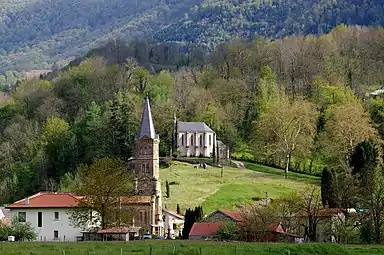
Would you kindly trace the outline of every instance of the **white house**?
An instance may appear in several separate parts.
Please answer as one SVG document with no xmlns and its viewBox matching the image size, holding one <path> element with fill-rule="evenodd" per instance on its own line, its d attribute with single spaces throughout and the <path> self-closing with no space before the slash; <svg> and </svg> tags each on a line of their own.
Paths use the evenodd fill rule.
<svg viewBox="0 0 384 255">
<path fill-rule="evenodd" d="M 69 193 L 59 193 L 41 192 L 9 205 L 6 208 L 10 210 L 11 218 L 17 217 L 19 222 L 30 222 L 32 226 L 37 234 L 37 241 L 76 241 L 77 238 L 82 236 L 82 229 L 72 226 L 69 219 L 68 209 L 78 204 L 78 199 L 73 195 Z"/>
<path fill-rule="evenodd" d="M 181 235 L 182 230 L 184 227 L 184 216 L 178 214 L 174 212 L 164 209 L 163 210 L 164 224 L 164 228 L 167 234 L 167 238 L 172 239 L 174 239 Z"/>
</svg>

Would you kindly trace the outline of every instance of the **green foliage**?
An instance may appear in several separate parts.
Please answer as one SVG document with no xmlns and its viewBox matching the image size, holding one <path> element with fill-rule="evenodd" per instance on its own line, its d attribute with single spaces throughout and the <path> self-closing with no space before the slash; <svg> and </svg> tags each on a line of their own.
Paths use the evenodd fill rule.
<svg viewBox="0 0 384 255">
<path fill-rule="evenodd" d="M 194 223 L 200 221 L 203 217 L 203 210 L 201 206 L 199 206 L 194 209 L 192 209 L 188 208 L 185 213 L 184 218 L 185 219 L 184 223 L 184 227 L 182 232 L 183 238 L 184 239 L 188 239 L 189 237 L 190 230 L 191 230 Z"/>
<path fill-rule="evenodd" d="M 335 174 L 333 170 L 326 168 L 324 168 L 322 173 L 321 182 L 321 195 L 323 207 L 327 206 L 327 205 L 331 208 L 335 207 L 336 206 L 334 200 L 332 187 L 332 183 L 334 178 L 334 174 Z"/>
<path fill-rule="evenodd" d="M 235 223 L 231 221 L 226 221 L 228 222 L 224 222 L 222 226 L 218 229 L 217 234 L 220 240 L 236 240 L 237 236 L 237 227 Z"/>
<path fill-rule="evenodd" d="M 18 219 L 14 219 L 10 225 L 0 222 L 0 241 L 7 241 L 9 235 L 10 236 L 14 236 L 16 241 L 29 241 L 36 240 L 37 236 L 37 235 L 35 231 L 31 226 L 30 222 L 25 223 L 21 223 L 16 220 Z"/>
</svg>

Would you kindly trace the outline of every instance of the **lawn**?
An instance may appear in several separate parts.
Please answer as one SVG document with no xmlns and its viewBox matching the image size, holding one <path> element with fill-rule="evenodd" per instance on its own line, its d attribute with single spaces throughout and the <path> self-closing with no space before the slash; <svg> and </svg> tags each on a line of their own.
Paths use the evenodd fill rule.
<svg viewBox="0 0 384 255">
<path fill-rule="evenodd" d="M 199 205 L 203 206 L 204 213 L 208 214 L 218 209 L 236 209 L 252 202 L 266 197 L 271 198 L 276 198 L 293 191 L 298 191 L 303 190 L 312 184 L 317 183 L 317 179 L 310 178 L 306 179 L 284 179 L 283 176 L 272 173 L 264 173 L 252 170 L 228 167 L 224 167 L 223 172 L 223 177 L 221 177 L 221 169 L 208 166 L 207 170 L 202 168 L 196 169 L 190 164 L 179 162 L 174 162 L 170 167 L 161 169 L 160 174 L 162 182 L 163 194 L 163 204 L 166 204 L 168 209 L 175 211 L 178 202 L 183 212 L 187 208 L 191 208 Z M 165 198 L 165 184 L 166 180 L 170 183 L 175 182 L 179 184 L 170 186 L 170 198 Z"/>
<path fill-rule="evenodd" d="M 122 242 L 100 242 L 58 243 L 0 243 L 0 254 L 13 255 L 105 255 L 126 255 L 130 254 L 141 255 L 162 255 L 166 254 L 185 255 L 249 255 L 255 254 L 262 255 L 282 255 L 286 254 L 295 255 L 320 255 L 324 254 L 341 255 L 353 255 L 384 254 L 384 246 L 345 246 L 333 244 L 290 244 L 244 243 L 202 242 L 204 241 L 170 241 L 135 241 L 126 243 Z"/>
</svg>

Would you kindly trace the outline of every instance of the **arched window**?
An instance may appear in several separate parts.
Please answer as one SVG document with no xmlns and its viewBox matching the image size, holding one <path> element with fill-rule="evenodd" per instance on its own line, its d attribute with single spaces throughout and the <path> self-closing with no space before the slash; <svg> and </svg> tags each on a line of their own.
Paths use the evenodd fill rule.
<svg viewBox="0 0 384 255">
<path fill-rule="evenodd" d="M 192 147 L 194 143 L 193 142 L 193 135 L 192 133 L 190 140 L 190 144 Z"/>
<path fill-rule="evenodd" d="M 144 174 L 145 174 L 146 166 L 146 164 L 142 164 L 141 169 L 141 173 Z"/>
<path fill-rule="evenodd" d="M 146 164 L 146 173 L 149 174 L 150 174 L 150 171 L 149 164 Z"/>
<path fill-rule="evenodd" d="M 200 136 L 200 147 L 204 146 L 203 145 L 203 138 L 201 134 Z"/>
</svg>

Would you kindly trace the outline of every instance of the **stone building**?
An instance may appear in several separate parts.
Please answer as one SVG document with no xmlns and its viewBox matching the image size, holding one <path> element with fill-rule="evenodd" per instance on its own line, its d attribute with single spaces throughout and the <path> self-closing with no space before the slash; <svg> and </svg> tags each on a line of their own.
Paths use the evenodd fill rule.
<svg viewBox="0 0 384 255">
<path fill-rule="evenodd" d="M 164 235 L 164 227 L 162 211 L 162 199 L 159 169 L 159 136 L 156 134 L 152 118 L 150 106 L 148 98 L 146 98 L 139 130 L 135 140 L 135 145 L 134 158 L 130 160 L 128 167 L 134 177 L 134 196 L 130 196 L 126 201 L 122 201 L 122 206 L 130 209 L 134 208 L 136 212 L 134 220 L 134 224 L 148 230 L 150 233 L 158 235 Z"/>
</svg>

